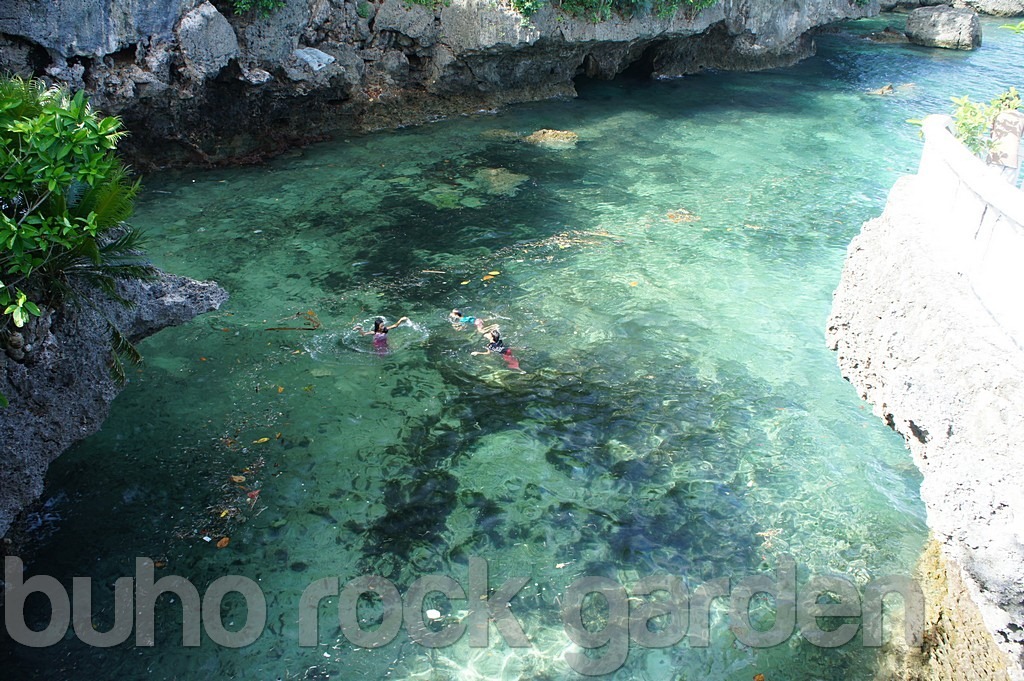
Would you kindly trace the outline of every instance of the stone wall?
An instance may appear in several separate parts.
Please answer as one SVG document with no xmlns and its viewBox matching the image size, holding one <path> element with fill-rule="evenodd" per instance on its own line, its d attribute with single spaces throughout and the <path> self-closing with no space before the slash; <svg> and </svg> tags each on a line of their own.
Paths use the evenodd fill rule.
<svg viewBox="0 0 1024 681">
<path fill-rule="evenodd" d="M 234 160 L 340 131 L 388 127 L 518 102 L 575 94 L 573 80 L 580 76 L 609 78 L 638 63 L 653 76 L 690 73 L 709 67 L 746 70 L 788 64 L 812 53 L 811 31 L 832 21 L 878 13 L 877 0 L 862 5 L 850 0 L 725 0 L 694 16 L 618 18 L 598 24 L 573 19 L 547 7 L 526 20 L 502 0 L 453 0 L 431 9 L 394 0 L 289 0 L 284 8 L 266 17 L 231 14 L 228 0 L 111 0 L 100 3 L 90 0 L 7 0 L 0 14 L 0 67 L 27 75 L 43 75 L 88 90 L 95 106 L 123 117 L 132 133 L 123 148 L 136 157 L 157 163 Z"/>
</svg>

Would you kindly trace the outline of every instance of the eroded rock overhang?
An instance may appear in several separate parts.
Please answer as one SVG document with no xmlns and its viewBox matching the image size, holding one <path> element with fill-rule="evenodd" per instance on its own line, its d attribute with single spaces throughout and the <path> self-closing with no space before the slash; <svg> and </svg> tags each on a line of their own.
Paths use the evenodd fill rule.
<svg viewBox="0 0 1024 681">
<path fill-rule="evenodd" d="M 708 69 L 752 70 L 790 64 L 813 53 L 811 34 L 816 28 L 839 20 L 878 13 L 877 0 L 861 4 L 854 0 L 724 0 L 693 16 L 617 18 L 597 24 L 571 18 L 549 7 L 526 19 L 505 4 L 481 0 L 457 0 L 431 8 L 395 0 L 293 0 L 271 16 L 233 15 L 226 0 L 115 0 L 100 4 L 87 0 L 52 0 L 41 13 L 36 0 L 9 0 L 0 19 L 0 68 L 27 75 L 44 76 L 88 91 L 97 107 L 122 116 L 132 133 L 125 148 L 133 158 L 158 163 L 239 161 L 341 131 L 388 128 L 507 104 L 575 94 L 574 82 L 578 77 L 610 78 L 629 69 L 655 77 L 673 77 Z"/>
</svg>

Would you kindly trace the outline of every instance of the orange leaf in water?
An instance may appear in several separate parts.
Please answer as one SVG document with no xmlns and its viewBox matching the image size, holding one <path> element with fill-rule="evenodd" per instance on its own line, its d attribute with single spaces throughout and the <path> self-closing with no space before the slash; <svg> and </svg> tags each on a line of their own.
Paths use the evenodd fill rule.
<svg viewBox="0 0 1024 681">
<path fill-rule="evenodd" d="M 278 386 L 277 389 L 277 391 L 279 394 L 284 392 L 285 388 L 282 386 Z"/>
<path fill-rule="evenodd" d="M 220 539 L 216 544 L 217 549 L 222 549 L 228 546 L 230 542 L 230 538 L 225 536 Z"/>
<path fill-rule="evenodd" d="M 244 483 L 246 479 L 245 476 L 241 475 L 231 475 L 230 480 L 235 483 Z"/>
<path fill-rule="evenodd" d="M 260 490 L 255 490 L 251 491 L 247 494 L 248 498 L 253 500 L 257 499 L 260 493 Z"/>
<path fill-rule="evenodd" d="M 253 441 L 253 444 L 262 444 L 268 442 L 270 438 L 268 437 L 263 437 Z"/>
<path fill-rule="evenodd" d="M 483 282 L 494 278 L 494 276 L 489 274 L 482 277 Z"/>
<path fill-rule="evenodd" d="M 753 681 L 765 681 L 765 677 L 763 673 L 754 674 Z"/>
</svg>

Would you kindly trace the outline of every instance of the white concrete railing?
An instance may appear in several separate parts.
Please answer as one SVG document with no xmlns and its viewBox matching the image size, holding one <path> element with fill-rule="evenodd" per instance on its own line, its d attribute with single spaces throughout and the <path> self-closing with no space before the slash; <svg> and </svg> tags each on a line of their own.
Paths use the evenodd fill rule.
<svg viewBox="0 0 1024 681">
<path fill-rule="evenodd" d="M 966 276 L 980 301 L 1020 348 L 1024 348 L 1024 192 L 1015 186 L 1016 171 L 1012 172 L 1013 180 L 1009 180 L 1001 173 L 1002 167 L 989 165 L 973 154 L 955 138 L 951 130 L 953 121 L 949 116 L 931 115 L 923 121 L 925 143 L 918 174 L 937 239 L 946 243 L 946 249 L 957 269 Z"/>
</svg>

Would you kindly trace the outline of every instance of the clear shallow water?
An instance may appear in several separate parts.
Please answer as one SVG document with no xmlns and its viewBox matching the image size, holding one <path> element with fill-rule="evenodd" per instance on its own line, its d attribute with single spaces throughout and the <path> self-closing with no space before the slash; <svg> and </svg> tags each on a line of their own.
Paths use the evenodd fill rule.
<svg viewBox="0 0 1024 681">
<path fill-rule="evenodd" d="M 135 556 L 151 556 L 202 589 L 219 576 L 236 573 L 257 581 L 268 602 L 268 629 L 247 648 L 181 647 L 177 606 L 158 609 L 157 647 L 91 649 L 72 639 L 42 651 L 7 646 L 4 663 L 19 678 L 197 678 L 494 679 L 575 678 L 558 607 L 568 584 L 582 576 L 610 577 L 627 586 L 652 573 L 681 575 L 688 585 L 775 568 L 783 554 L 794 557 L 800 575 L 841 574 L 859 585 L 884 574 L 909 574 L 926 535 L 918 476 L 899 437 L 875 419 L 838 372 L 823 332 L 846 246 L 863 221 L 880 213 L 890 184 L 916 166 L 921 142 L 906 119 L 947 109 L 948 96 L 964 93 L 983 100 L 1024 79 L 1023 41 L 986 23 L 986 46 L 972 55 L 865 44 L 853 34 L 886 24 L 875 20 L 818 40 L 819 56 L 794 68 L 755 74 L 709 74 L 668 82 L 581 83 L 579 100 L 534 105 L 313 147 L 264 167 L 150 176 L 134 223 L 148 231 L 154 262 L 170 271 L 219 281 L 233 296 L 222 309 L 141 343 L 147 362 L 117 401 L 105 429 L 61 458 L 50 472 L 48 509 L 29 573 L 94 578 L 97 627 L 109 627 L 112 580 L 134 574 Z M 488 648 L 470 648 L 468 638 L 436 651 L 411 643 L 404 628 L 394 642 L 374 650 L 355 648 L 332 621 L 337 599 L 324 599 L 318 648 L 299 647 L 296 615 L 302 590 L 319 578 L 380 574 L 404 590 L 419 576 L 441 572 L 464 581 L 471 556 L 488 560 L 492 588 L 513 576 L 530 578 L 512 606 L 532 645 L 512 650 L 492 631 Z M 818 649 L 797 637 L 760 651 L 736 643 L 718 612 L 710 647 L 634 648 L 614 679 L 870 678 L 875 657 L 856 640 L 840 649 Z M 509 372 L 499 358 L 470 356 L 484 345 L 472 329 L 453 329 L 444 318 L 452 306 L 499 324 L 526 373 Z M 391 332 L 386 355 L 350 329 L 377 314 L 414 321 Z M 540 127 L 573 130 L 580 136 L 574 149 L 542 149 L 517 140 Z M 266 330 L 305 325 L 308 310 L 323 324 L 317 330 Z M 465 602 L 427 601 L 456 616 Z M 897 86 L 891 98 L 865 94 L 887 83 Z M 234 601 L 224 622 L 242 617 Z M 30 616 L 47 614 L 30 600 Z"/>
</svg>

